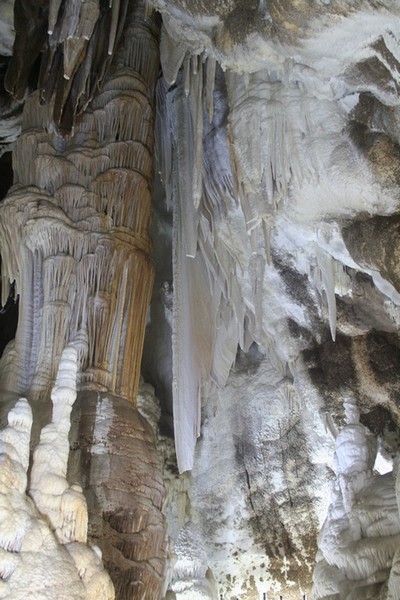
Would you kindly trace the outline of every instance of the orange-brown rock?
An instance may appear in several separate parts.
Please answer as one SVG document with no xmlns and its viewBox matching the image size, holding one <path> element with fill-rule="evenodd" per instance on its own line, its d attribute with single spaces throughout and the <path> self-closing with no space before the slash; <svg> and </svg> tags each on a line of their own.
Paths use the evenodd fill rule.
<svg viewBox="0 0 400 600">
<path fill-rule="evenodd" d="M 164 570 L 166 531 L 165 520 L 161 510 L 164 499 L 164 487 L 159 460 L 154 443 L 153 433 L 148 423 L 130 403 L 123 399 L 95 392 L 84 392 L 79 394 L 73 417 L 72 456 L 70 463 L 70 478 L 80 477 L 88 503 L 89 519 L 89 536 L 91 543 L 99 545 L 102 551 L 105 566 L 114 582 L 117 600 L 158 600 L 160 596 Z"/>
</svg>

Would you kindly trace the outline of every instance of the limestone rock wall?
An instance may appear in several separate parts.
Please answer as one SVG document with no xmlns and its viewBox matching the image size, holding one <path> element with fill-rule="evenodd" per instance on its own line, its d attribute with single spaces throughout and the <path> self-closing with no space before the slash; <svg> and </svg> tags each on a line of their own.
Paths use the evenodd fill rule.
<svg viewBox="0 0 400 600">
<path fill-rule="evenodd" d="M 234 11 L 235 2 L 223 7 L 158 2 L 165 17 L 161 44 L 165 82 L 159 85 L 159 150 L 162 178 L 174 219 L 173 248 L 174 291 L 172 321 L 173 400 L 178 469 L 192 469 L 190 522 L 207 549 L 208 563 L 224 598 L 256 598 L 265 593 L 297 598 L 310 594 L 317 535 L 328 509 L 330 483 L 334 478 L 334 439 L 345 422 L 344 401 L 352 401 L 359 407 L 361 421 L 378 439 L 377 469 L 389 464 L 398 451 L 399 436 L 397 366 L 400 295 L 397 278 L 398 161 L 398 9 L 394 4 L 360 2 L 350 11 L 338 2 L 323 11 L 308 6 L 300 20 L 301 8 L 290 3 L 285 26 L 275 8 L 263 6 L 270 16 L 260 37 L 256 18 L 262 7 L 257 8 L 248 34 L 222 49 L 222 38 L 236 15 L 238 23 L 250 22 L 250 16 Z M 201 186 L 198 177 L 199 168 L 204 178 Z"/>
<path fill-rule="evenodd" d="M 290 370 L 303 349 L 323 341 L 328 329 L 334 341 L 338 327 L 355 336 L 357 327 L 364 333 L 373 325 L 373 317 L 347 315 L 350 305 L 361 311 L 362 274 L 372 277 L 372 284 L 384 329 L 395 330 L 398 317 L 399 294 L 392 273 L 397 251 L 391 252 L 386 271 L 382 266 L 388 251 L 381 248 L 381 263 L 363 258 L 351 242 L 351 221 L 359 221 L 359 228 L 368 228 L 363 214 L 378 214 L 385 222 L 381 231 L 388 246 L 396 230 L 397 188 L 394 133 L 398 110 L 398 97 L 390 91 L 396 84 L 399 61 L 397 20 L 391 25 L 383 8 L 380 25 L 373 29 L 372 14 L 356 13 L 342 18 L 342 30 L 337 23 L 306 40 L 298 41 L 295 58 L 288 58 L 283 47 L 279 60 L 265 59 L 266 69 L 242 74 L 228 68 L 223 74 L 211 53 L 199 44 L 195 55 L 191 44 L 166 42 L 162 59 L 167 82 L 159 87 L 161 171 L 168 200 L 174 212 L 174 305 L 172 322 L 174 419 L 179 469 L 190 469 L 199 423 L 201 386 L 210 379 L 223 387 L 235 358 L 238 343 L 245 352 L 254 341 L 268 350 L 271 345 Z M 365 72 L 380 64 L 389 82 L 368 80 Z M 353 133 L 362 119 L 371 125 L 371 143 Z M 336 35 L 342 42 L 335 56 L 329 54 L 329 40 Z M 364 94 L 375 97 L 366 114 Z M 365 37 L 358 35 L 359 26 L 365 17 Z M 375 235 L 372 223 L 365 235 Z M 361 290 L 353 300 L 353 285 Z M 381 137 L 375 139 L 374 128 L 381 130 Z M 386 171 L 378 166 L 384 162 Z"/>
</svg>

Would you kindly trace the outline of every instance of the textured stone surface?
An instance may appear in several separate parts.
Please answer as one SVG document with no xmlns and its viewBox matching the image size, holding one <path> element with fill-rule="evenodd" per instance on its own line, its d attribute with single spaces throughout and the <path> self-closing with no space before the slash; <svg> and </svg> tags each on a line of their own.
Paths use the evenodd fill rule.
<svg viewBox="0 0 400 600">
<path fill-rule="evenodd" d="M 234 2 L 221 5 L 159 2 L 164 19 L 162 63 L 168 82 L 175 84 L 160 91 L 161 119 L 173 131 L 172 144 L 164 133 L 160 138 L 161 170 L 169 205 L 174 207 L 174 271 L 173 354 L 181 362 L 172 369 L 179 467 L 185 470 L 198 427 L 199 397 L 203 399 L 200 435 L 194 453 L 188 520 L 207 551 L 208 563 L 224 598 L 251 598 L 273 593 L 297 598 L 310 591 L 318 531 L 329 505 L 329 488 L 335 477 L 333 467 L 334 438 L 344 423 L 344 400 L 358 403 L 362 421 L 378 438 L 378 468 L 389 468 L 397 449 L 398 391 L 395 381 L 400 299 L 393 274 L 397 251 L 388 257 L 396 235 L 364 226 L 370 218 L 396 224 L 398 205 L 398 102 L 397 87 L 398 51 L 384 5 L 355 4 L 350 12 L 339 2 L 320 7 L 288 2 L 280 13 L 276 4 L 249 6 L 245 16 Z M 186 156 L 203 166 L 203 193 L 199 198 L 197 182 Z M 270 23 L 255 24 L 256 10 L 272 10 Z M 203 73 L 197 60 L 185 58 L 185 52 L 204 52 Z M 216 67 L 215 80 L 211 57 L 218 58 L 227 69 L 224 76 Z M 236 343 L 243 347 L 228 378 L 225 367 L 235 362 Z M 243 37 L 233 40 L 234 23 L 243 25 Z M 201 102 L 205 107 L 203 123 L 198 116 Z M 209 310 L 205 319 L 200 298 Z M 272 38 L 286 44 L 267 45 Z M 235 68 L 251 72 L 244 75 L 234 73 Z M 260 35 L 245 39 L 250 30 Z M 186 257 L 178 255 L 183 245 Z M 259 58 L 264 68 L 257 71 Z M 176 73 L 183 63 L 183 75 Z"/>
<path fill-rule="evenodd" d="M 337 480 L 327 518 L 322 528 L 318 541 L 319 549 L 314 575 L 313 597 L 317 599 L 334 597 L 358 599 L 371 598 L 394 598 L 398 595 L 399 575 L 398 562 L 399 558 L 398 549 L 400 527 L 398 497 L 398 468 L 396 463 L 392 473 L 378 474 L 372 471 L 376 456 L 375 438 L 359 422 L 359 414 L 354 402 L 345 402 L 346 422 L 336 437 L 335 466 Z"/>
<path fill-rule="evenodd" d="M 358 221 L 351 224 L 344 228 L 343 232 L 344 240 L 348 249 L 354 260 L 360 264 L 380 272 L 384 278 L 388 280 L 395 287 L 397 291 L 400 291 L 400 246 L 399 242 L 400 222 L 400 216 L 394 215 L 389 217 L 377 216 L 367 219 Z M 399 162 L 396 158 L 396 155 L 388 150 L 393 157 L 396 163 L 394 169 L 398 167 Z M 387 165 L 387 162 L 383 159 L 383 164 Z"/>
<path fill-rule="evenodd" d="M 323 477 L 323 468 L 314 463 L 309 445 L 313 443 L 306 433 L 304 420 L 307 410 L 295 392 L 292 381 L 275 367 L 266 356 L 258 356 L 254 362 L 254 355 L 240 357 L 225 389 L 211 394 L 205 411 L 201 438 L 198 443 L 193 474 L 193 507 L 198 516 L 200 528 L 210 561 L 209 565 L 216 577 L 224 597 L 232 598 L 244 593 L 246 598 L 258 597 L 262 591 L 283 591 L 288 598 L 293 586 L 293 597 L 298 597 L 300 589 L 307 594 L 316 548 L 316 535 L 319 525 L 315 507 L 324 500 L 323 489 L 315 487 L 315 482 Z"/>
<path fill-rule="evenodd" d="M 73 414 L 74 430 L 72 436 L 72 453 L 69 478 L 80 480 L 88 502 L 89 522 L 88 535 L 90 540 L 100 546 L 106 567 L 115 585 L 116 597 L 121 600 L 135 600 L 139 598 L 158 600 L 162 588 L 166 548 L 165 543 L 166 538 L 165 519 L 161 513 L 164 497 L 164 486 L 161 473 L 161 466 L 155 449 L 153 432 L 147 422 L 133 406 L 125 400 L 104 393 L 86 392 L 80 394 Z"/>
<path fill-rule="evenodd" d="M 4 387 L 21 392 L 33 388 L 36 395 L 47 389 L 55 373 L 56 364 L 64 344 L 79 337 L 82 380 L 134 400 L 138 383 L 146 314 L 151 294 L 153 271 L 150 255 L 149 227 L 151 212 L 151 183 L 154 112 L 154 86 L 158 71 L 157 23 L 141 14 L 132 10 L 118 49 L 114 54 L 114 66 L 101 92 L 77 125 L 74 137 L 64 139 L 57 133 L 52 133 L 52 107 L 40 104 L 39 93 L 32 94 L 25 105 L 23 130 L 14 153 L 14 186 L 1 206 L 3 238 L 10 242 L 9 250 L 2 246 L 3 299 L 6 299 L 9 286 L 15 279 L 15 292 L 21 296 L 19 327 L 12 356 L 13 369 L 5 373 Z M 137 382 L 131 382 L 135 372 Z"/>
</svg>

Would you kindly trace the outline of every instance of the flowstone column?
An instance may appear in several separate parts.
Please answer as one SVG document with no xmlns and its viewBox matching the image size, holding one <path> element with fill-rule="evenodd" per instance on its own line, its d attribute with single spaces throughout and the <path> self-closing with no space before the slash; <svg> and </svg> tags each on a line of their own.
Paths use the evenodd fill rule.
<svg viewBox="0 0 400 600">
<path fill-rule="evenodd" d="M 63 49 L 64 60 L 58 60 L 56 50 L 47 75 L 57 82 L 48 99 L 42 89 L 30 95 L 25 104 L 22 131 L 14 152 L 14 185 L 0 208 L 0 250 L 2 258 L 2 288 L 5 299 L 13 280 L 21 302 L 16 340 L 7 349 L 1 363 L 0 385 L 12 395 L 27 395 L 34 413 L 34 439 L 38 440 L 40 428 L 49 420 L 51 409 L 48 399 L 64 346 L 72 343 L 78 350 L 78 399 L 74 414 L 74 459 L 70 461 L 70 477 L 77 477 L 80 463 L 89 509 L 89 536 L 101 547 L 119 599 L 159 598 L 163 570 L 165 527 L 161 509 L 164 488 L 150 428 L 135 408 L 147 311 L 152 292 L 153 270 L 149 232 L 150 221 L 154 115 L 154 92 L 159 70 L 158 23 L 153 14 L 148 14 L 143 2 L 125 1 L 109 3 L 70 0 L 64 3 L 50 1 L 48 24 L 50 54 L 55 47 L 52 41 L 56 35 L 58 47 Z M 98 78 L 102 85 L 87 107 L 72 123 L 71 132 L 61 135 L 54 123 L 61 127 L 85 95 L 85 76 L 93 86 L 96 68 L 104 73 L 106 59 L 97 52 L 107 42 L 101 38 L 105 27 L 109 30 L 108 53 L 113 58 L 107 76 Z M 99 9 L 91 17 L 99 19 L 95 26 L 87 16 L 94 5 Z M 20 38 L 13 51 L 23 48 Z M 102 428 L 104 417 L 110 418 L 106 428 Z M 145 538 L 146 554 L 139 542 Z M 110 11 L 110 23 L 103 15 Z"/>
<path fill-rule="evenodd" d="M 7 360 L 15 366 L 3 373 L 4 386 L 17 392 L 29 390 L 37 397 L 51 385 L 62 350 L 69 341 L 81 340 L 81 386 L 105 390 L 132 401 L 136 398 L 147 309 L 151 295 L 153 276 L 149 235 L 153 146 L 154 90 L 158 74 L 158 29 L 156 23 L 131 2 L 125 28 L 107 78 L 88 108 L 76 121 L 73 133 L 63 137 L 52 130 L 53 105 L 41 104 L 39 92 L 32 94 L 25 104 L 22 131 L 14 152 L 14 185 L 1 208 L 1 242 L 3 293 L 7 298 L 10 283 L 16 281 L 16 293 L 20 295 L 20 320 L 14 345 Z"/>
</svg>

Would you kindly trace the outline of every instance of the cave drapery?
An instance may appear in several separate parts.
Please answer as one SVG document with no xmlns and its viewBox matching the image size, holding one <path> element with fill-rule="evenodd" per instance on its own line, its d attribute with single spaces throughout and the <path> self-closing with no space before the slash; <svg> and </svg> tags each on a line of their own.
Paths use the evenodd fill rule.
<svg viewBox="0 0 400 600">
<path fill-rule="evenodd" d="M 400 10 L 395 0 L 259 0 L 255 1 L 129 0 L 5 0 L 0 7 L 0 144 L 3 199 L 0 204 L 1 316 L 3 354 L 0 365 L 2 431 L 0 441 L 0 598 L 43 598 L 146 600 L 312 598 L 316 600 L 394 600 L 400 597 L 400 465 L 400 343 L 399 204 L 400 182 Z"/>
</svg>

